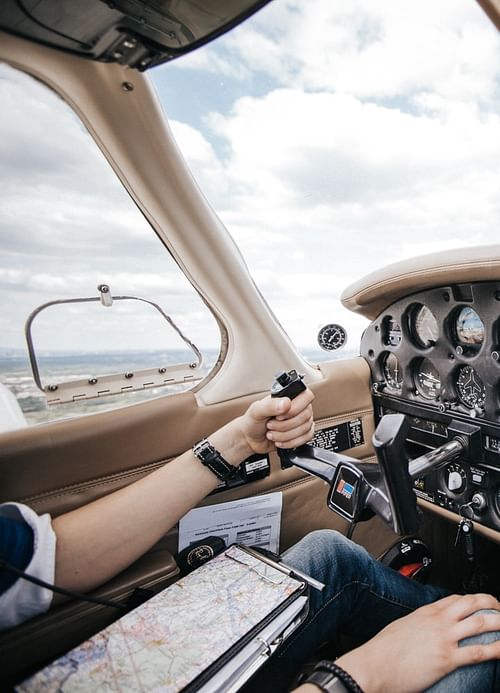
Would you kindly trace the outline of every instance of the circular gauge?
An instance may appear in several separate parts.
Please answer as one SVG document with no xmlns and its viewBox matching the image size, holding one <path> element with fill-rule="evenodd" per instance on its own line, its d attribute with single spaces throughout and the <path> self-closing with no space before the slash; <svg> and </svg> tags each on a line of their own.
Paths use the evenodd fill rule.
<svg viewBox="0 0 500 693">
<path fill-rule="evenodd" d="M 439 329 L 437 321 L 432 312 L 427 306 L 421 304 L 417 304 L 410 310 L 410 329 L 413 336 L 418 345 L 424 348 L 429 348 L 435 344 L 439 337 Z"/>
<path fill-rule="evenodd" d="M 337 324 L 329 324 L 322 327 L 319 331 L 317 339 L 319 346 L 325 350 L 330 351 L 336 350 L 342 348 L 345 344 L 347 340 L 347 334 L 344 328 Z"/>
<path fill-rule="evenodd" d="M 454 330 L 457 343 L 461 346 L 478 351 L 485 338 L 485 328 L 483 323 L 476 311 L 469 307 L 464 307 L 459 312 L 455 321 Z"/>
<path fill-rule="evenodd" d="M 456 386 L 458 397 L 463 404 L 470 409 L 482 409 L 484 405 L 486 393 L 485 386 L 477 372 L 470 365 L 460 367 L 456 380 Z"/>
<path fill-rule="evenodd" d="M 425 398 L 434 400 L 438 399 L 441 391 L 441 379 L 438 371 L 429 359 L 422 359 L 418 363 L 414 372 L 414 379 L 415 385 L 420 395 Z"/>
<path fill-rule="evenodd" d="M 398 360 L 394 354 L 390 353 L 385 358 L 383 364 L 383 373 L 386 386 L 391 390 L 395 391 L 399 391 L 402 389 L 403 381 L 402 372 Z"/>
<path fill-rule="evenodd" d="M 400 324 L 390 316 L 386 316 L 383 321 L 382 326 L 382 337 L 384 345 L 396 347 L 401 343 L 402 337 L 402 332 Z"/>
</svg>

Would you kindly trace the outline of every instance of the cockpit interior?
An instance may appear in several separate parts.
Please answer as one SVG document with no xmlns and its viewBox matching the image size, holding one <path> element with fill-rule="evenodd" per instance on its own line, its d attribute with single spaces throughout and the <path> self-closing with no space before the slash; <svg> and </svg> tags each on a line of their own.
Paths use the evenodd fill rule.
<svg viewBox="0 0 500 693">
<path fill-rule="evenodd" d="M 356 266 L 356 242 L 337 229 L 339 243 L 352 244 L 351 282 L 343 286 L 338 310 L 363 320 L 360 342 L 351 344 L 342 317 L 326 316 L 317 341 L 328 355 L 317 361 L 302 355 L 259 288 L 234 238 L 227 231 L 232 213 L 223 222 L 204 195 L 181 152 L 149 79 L 149 71 L 197 55 L 196 51 L 254 15 L 268 1 L 225 3 L 126 1 L 81 3 L 26 0 L 4 0 L 0 9 L 0 62 L 44 85 L 76 113 L 80 128 L 90 135 L 159 246 L 194 289 L 200 305 L 210 312 L 218 340 L 215 356 L 203 371 L 202 354 L 189 330 L 198 328 L 199 304 L 187 320 L 155 299 L 100 283 L 94 296 L 61 280 L 25 314 L 30 380 L 55 411 L 64 401 L 74 405 L 156 389 L 155 396 L 139 401 L 120 399 L 121 405 L 27 424 L 8 396 L 0 396 L 0 418 L 11 421 L 0 432 L 0 502 L 17 501 L 55 517 L 125 487 L 169 462 L 219 426 L 244 412 L 250 403 L 269 392 L 278 372 L 296 372 L 314 393 L 315 446 L 319 461 L 274 453 L 245 461 L 235 478 L 223 483 L 200 504 L 201 509 L 279 492 L 281 500 L 280 552 L 314 529 L 331 528 L 346 534 L 379 559 L 410 534 L 428 545 L 433 558 L 427 578 L 452 590 L 500 591 L 500 244 L 465 245 L 429 252 L 423 247 L 410 257 L 387 263 L 381 251 L 379 268 L 360 276 Z M 139 297 L 181 340 L 187 351 L 179 361 L 105 371 L 105 376 L 76 372 L 57 381 L 39 372 L 49 357 L 37 355 L 30 326 L 63 304 L 71 312 L 88 305 L 106 312 Z M 116 615 L 104 606 L 68 600 L 0 635 L 0 678 L 2 686 L 19 681 L 111 623 Z M 96 596 L 124 600 L 138 587 L 157 592 L 178 580 L 179 527 L 175 526 L 154 547 L 122 573 L 94 591 Z M 388 453 L 388 465 L 379 479 L 374 473 L 383 462 L 376 440 L 385 416 L 405 423 L 396 452 Z M 106 230 L 98 230 L 99 259 L 67 233 L 55 237 L 58 244 L 82 254 L 85 269 L 110 258 Z M 359 508 L 352 510 L 334 496 L 343 463 L 343 483 L 360 484 Z M 281 227 L 280 264 L 265 268 L 276 279 L 294 253 Z M 479 0 L 487 21 L 500 27 L 500 6 L 496 0 Z M 465 544 L 458 533 L 461 519 L 472 522 L 474 543 Z M 16 227 L 9 218 L 1 238 L 9 254 Z M 336 262 L 331 258 L 331 285 L 336 285 Z M 169 287 L 174 298 L 182 292 L 174 282 Z M 345 341 L 354 350 L 341 358 Z M 145 287 L 148 268 L 140 266 Z M 261 216 L 273 213 L 273 201 Z M 287 285 L 293 302 L 295 286 Z M 252 96 L 239 107 L 252 105 Z"/>
</svg>

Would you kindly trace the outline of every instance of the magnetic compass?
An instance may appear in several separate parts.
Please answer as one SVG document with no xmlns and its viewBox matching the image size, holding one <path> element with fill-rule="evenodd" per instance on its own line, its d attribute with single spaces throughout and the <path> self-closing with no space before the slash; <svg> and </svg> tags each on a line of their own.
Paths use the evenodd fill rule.
<svg viewBox="0 0 500 693">
<path fill-rule="evenodd" d="M 330 351 L 336 350 L 342 348 L 345 344 L 347 340 L 347 334 L 344 328 L 338 324 L 329 324 L 322 327 L 319 331 L 317 339 L 319 346 L 325 350 Z"/>
</svg>

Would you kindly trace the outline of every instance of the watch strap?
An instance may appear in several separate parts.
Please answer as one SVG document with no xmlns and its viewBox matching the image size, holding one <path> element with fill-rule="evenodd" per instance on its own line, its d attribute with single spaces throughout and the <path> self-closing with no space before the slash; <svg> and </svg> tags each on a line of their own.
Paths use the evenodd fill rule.
<svg viewBox="0 0 500 693">
<path fill-rule="evenodd" d="M 314 671 L 311 675 L 307 677 L 305 683 L 310 683 L 315 685 L 324 693 L 348 693 L 348 690 L 337 676 L 331 672 L 321 671 Z"/>
<path fill-rule="evenodd" d="M 327 693 L 363 693 L 361 688 L 349 673 L 333 662 L 329 660 L 321 660 L 315 667 L 313 672 L 306 680 L 307 683 L 312 683 L 318 686 L 319 688 Z"/>
<path fill-rule="evenodd" d="M 192 449 L 193 453 L 203 465 L 207 467 L 219 480 L 224 481 L 230 480 L 236 475 L 238 468 L 233 466 L 227 462 L 218 450 L 206 439 L 203 439 L 195 444 Z"/>
</svg>

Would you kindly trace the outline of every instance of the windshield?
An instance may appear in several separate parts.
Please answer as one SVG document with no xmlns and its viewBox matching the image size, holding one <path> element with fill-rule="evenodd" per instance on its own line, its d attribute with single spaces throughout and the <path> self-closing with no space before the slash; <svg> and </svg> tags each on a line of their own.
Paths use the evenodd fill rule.
<svg viewBox="0 0 500 693">
<path fill-rule="evenodd" d="M 306 2 L 276 0 L 234 31 L 188 56 L 151 72 L 152 77 L 179 144 L 203 190 L 243 252 L 254 279 L 294 342 L 308 355 L 316 344 L 318 326 L 338 321 L 349 330 L 348 352 L 357 352 L 364 320 L 341 308 L 339 296 L 348 284 L 380 266 L 408 257 L 454 247 L 496 242 L 499 217 L 500 130 L 498 113 L 499 34 L 477 4 L 468 0 L 423 0 L 417 4 L 395 0 L 310 0 Z"/>
</svg>

